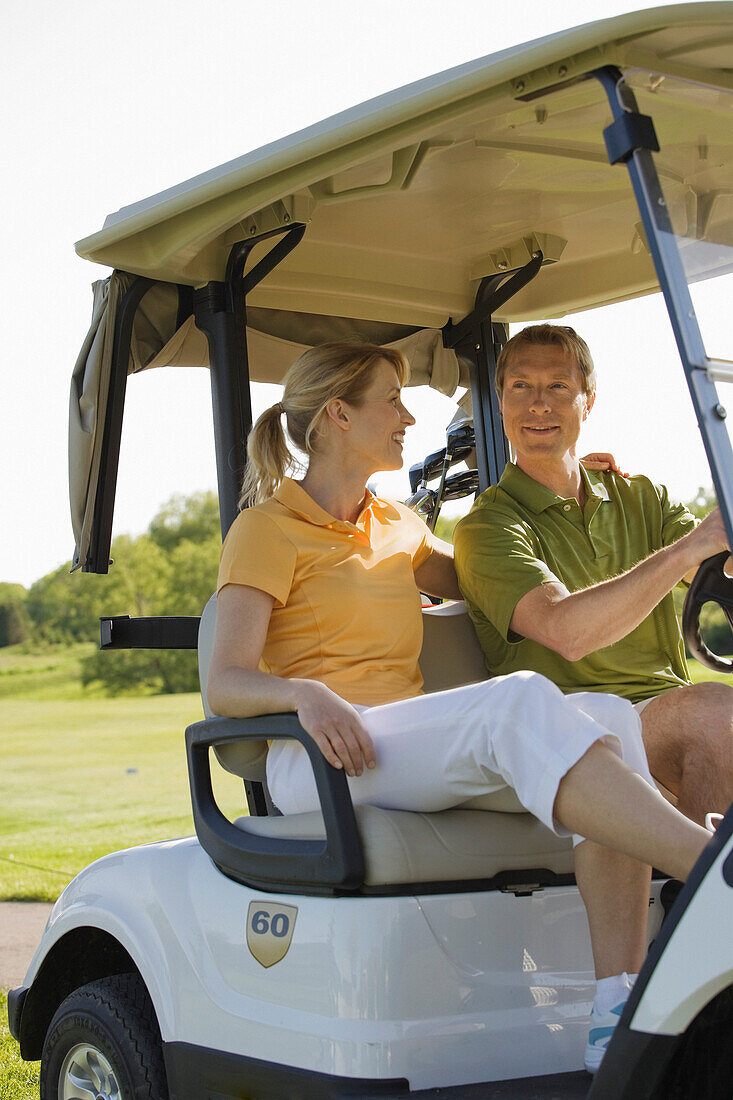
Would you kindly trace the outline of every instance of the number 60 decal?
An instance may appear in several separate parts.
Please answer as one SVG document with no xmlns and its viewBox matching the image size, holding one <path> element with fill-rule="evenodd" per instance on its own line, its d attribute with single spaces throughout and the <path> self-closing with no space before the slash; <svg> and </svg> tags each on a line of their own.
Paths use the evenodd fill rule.
<svg viewBox="0 0 733 1100">
<path fill-rule="evenodd" d="M 263 967 L 267 968 L 282 960 L 289 948 L 292 939 L 298 908 L 273 901 L 258 901 L 250 902 L 247 917 L 247 944 L 252 955 Z"/>
</svg>

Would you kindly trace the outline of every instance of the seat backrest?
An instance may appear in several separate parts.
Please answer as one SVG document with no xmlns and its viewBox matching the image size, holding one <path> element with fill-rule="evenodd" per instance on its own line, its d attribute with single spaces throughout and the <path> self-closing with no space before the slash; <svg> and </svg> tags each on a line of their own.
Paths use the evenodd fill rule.
<svg viewBox="0 0 733 1100">
<path fill-rule="evenodd" d="M 249 781 L 266 783 L 265 769 L 268 747 L 267 741 L 250 741 L 219 746 L 213 750 L 221 765 L 228 771 Z M 212 656 L 216 619 L 217 598 L 215 593 L 207 603 L 202 613 L 199 629 L 198 644 L 198 657 L 199 679 L 204 713 L 207 718 L 215 716 L 207 699 L 207 685 L 209 668 Z"/>
<path fill-rule="evenodd" d="M 451 601 L 423 609 L 423 641 L 419 662 L 426 693 L 431 693 L 488 679 L 489 675 L 480 645 L 463 601 Z"/>
<path fill-rule="evenodd" d="M 424 690 L 430 693 L 483 680 L 489 677 L 482 652 L 463 601 L 452 601 L 423 610 L 424 639 L 420 657 L 420 666 L 424 681 Z M 266 741 L 258 742 L 245 742 L 222 746 L 214 750 L 222 766 L 232 773 L 250 781 L 265 782 L 265 766 L 268 746 Z M 213 717 L 213 712 L 208 702 L 206 688 L 212 652 L 216 617 L 216 595 L 207 602 L 201 617 L 198 648 L 199 676 L 205 717 Z"/>
</svg>

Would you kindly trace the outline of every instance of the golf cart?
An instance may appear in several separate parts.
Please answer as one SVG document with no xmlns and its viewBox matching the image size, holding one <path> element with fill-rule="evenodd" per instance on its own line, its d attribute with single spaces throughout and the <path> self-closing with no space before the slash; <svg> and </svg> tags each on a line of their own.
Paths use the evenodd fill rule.
<svg viewBox="0 0 733 1100">
<path fill-rule="evenodd" d="M 649 954 L 593 1086 L 582 1069 L 594 975 L 584 909 L 573 876 L 571 842 L 556 837 L 505 794 L 432 815 L 352 806 L 344 773 L 329 766 L 291 713 L 236 721 L 211 714 L 205 688 L 217 604 L 211 599 L 199 618 L 107 618 L 101 624 L 102 648 L 198 648 L 205 718 L 185 731 L 196 836 L 113 853 L 80 872 L 58 900 L 23 985 L 8 996 L 10 1026 L 25 1059 L 42 1058 L 42 1100 L 225 1100 L 314 1097 L 558 1097 L 629 1098 L 730 1096 L 733 1018 L 733 816 L 729 813 L 675 902 L 666 904 L 664 879 L 655 875 L 650 896 Z M 72 376 L 70 466 L 76 568 L 107 573 L 127 376 L 163 365 L 210 367 L 222 536 L 235 518 L 251 414 L 250 381 L 278 381 L 302 349 L 330 339 L 358 337 L 402 349 L 411 363 L 412 384 L 471 391 L 471 420 L 450 428 L 445 446 L 412 474 L 413 503 L 433 523 L 443 499 L 495 484 L 509 455 L 491 381 L 509 321 L 545 318 L 663 290 L 728 534 L 733 536 L 733 457 L 716 382 L 733 381 L 733 363 L 707 354 L 690 291 L 704 278 L 726 278 L 733 262 L 733 3 L 706 3 L 654 9 L 588 25 L 458 67 L 374 100 L 109 216 L 102 230 L 78 244 L 80 255 L 115 269 L 95 290 L 93 324 Z M 488 677 L 470 622 L 459 603 L 427 608 L 421 668 L 428 692 Z M 301 740 L 312 763 L 323 812 L 282 817 L 271 804 L 263 770 L 269 740 Z M 686 603 L 685 626 L 703 660 L 729 667 L 729 660 L 706 652 L 698 628 L 700 607 L 711 598 L 730 609 L 731 587 L 718 560 L 702 567 Z M 233 822 L 216 806 L 211 777 L 212 763 L 242 777 L 249 813 Z M 450 472 L 468 457 L 471 469 Z"/>
</svg>

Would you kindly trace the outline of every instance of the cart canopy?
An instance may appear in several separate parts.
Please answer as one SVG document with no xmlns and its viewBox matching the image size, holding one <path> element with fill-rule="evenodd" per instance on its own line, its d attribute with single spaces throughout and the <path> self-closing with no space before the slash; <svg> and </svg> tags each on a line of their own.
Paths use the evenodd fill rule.
<svg viewBox="0 0 733 1100">
<path fill-rule="evenodd" d="M 636 69 L 651 93 L 664 91 L 663 75 L 733 88 L 733 3 L 715 2 L 658 8 L 604 20 L 491 55 L 386 94 L 109 215 L 101 231 L 77 243 L 78 254 L 100 263 L 167 282 L 198 286 L 224 277 L 231 244 L 298 221 L 308 225 L 304 241 L 250 296 L 250 307 L 436 328 L 469 312 L 479 279 L 518 263 L 539 245 L 554 264 L 507 305 L 506 318 L 547 317 L 623 299 L 657 288 L 653 267 L 635 229 L 639 219 L 625 172 L 610 171 L 601 129 L 610 122 L 607 100 L 596 80 L 581 79 L 589 71 L 610 63 L 628 74 Z M 662 145 L 661 164 L 674 173 L 687 143 L 693 151 L 715 123 L 695 100 L 653 93 L 654 118 Z M 276 319 L 272 319 L 272 334 L 288 336 Z"/>
<path fill-rule="evenodd" d="M 626 171 L 610 168 L 602 131 L 610 122 L 609 104 L 599 82 L 585 75 L 604 65 L 618 66 L 637 94 L 641 110 L 652 115 L 660 141 L 658 171 L 681 232 L 704 238 L 714 207 L 717 239 L 721 241 L 721 219 L 733 227 L 733 118 L 733 3 L 715 2 L 656 8 L 593 23 L 480 59 L 384 95 L 109 215 L 101 231 L 77 243 L 78 254 L 117 270 L 95 286 L 93 323 L 73 373 L 70 416 L 70 492 L 77 562 L 85 562 L 97 486 L 117 309 L 134 275 L 154 280 L 134 316 L 128 372 L 160 366 L 209 366 L 207 339 L 196 327 L 191 307 L 181 309 L 186 289 L 224 280 L 232 245 L 301 224 L 307 228 L 300 244 L 247 295 L 247 334 L 251 380 L 277 382 L 302 349 L 327 340 L 356 337 L 403 347 L 412 365 L 412 384 L 429 384 L 449 395 L 467 381 L 461 362 L 442 344 L 442 327 L 469 314 L 481 279 L 518 269 L 541 251 L 544 271 L 503 305 L 495 320 L 548 318 L 649 293 L 659 287 Z M 271 247 L 268 241 L 254 246 L 253 263 Z"/>
</svg>

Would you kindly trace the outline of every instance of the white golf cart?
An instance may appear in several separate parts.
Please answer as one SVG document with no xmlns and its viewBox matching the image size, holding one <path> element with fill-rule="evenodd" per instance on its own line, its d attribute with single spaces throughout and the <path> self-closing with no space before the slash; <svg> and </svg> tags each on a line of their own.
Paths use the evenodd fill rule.
<svg viewBox="0 0 733 1100">
<path fill-rule="evenodd" d="M 212 716 L 186 734 L 196 835 L 108 855 L 79 874 L 58 900 L 22 987 L 9 994 L 9 1023 L 26 1059 L 42 1058 L 42 1100 L 227 1100 L 316 1097 L 514 1097 L 719 1098 L 731 1096 L 733 1076 L 733 817 L 729 813 L 676 902 L 667 904 L 664 879 L 655 876 L 650 899 L 650 953 L 594 1083 L 581 1069 L 594 981 L 585 914 L 573 877 L 571 849 L 505 796 L 435 815 L 352 807 L 344 774 L 327 765 L 291 714 L 235 721 Z M 94 324 L 73 374 L 71 419 L 71 492 L 78 568 L 106 574 L 127 375 L 161 365 L 210 365 L 222 533 L 234 520 L 250 416 L 249 381 L 278 381 L 303 347 L 349 335 L 403 348 L 412 364 L 412 381 L 449 393 L 470 386 L 473 421 L 450 430 L 446 446 L 413 473 L 413 503 L 433 520 L 443 499 L 495 483 L 508 456 L 491 379 L 508 321 L 542 318 L 663 290 L 728 533 L 733 534 L 733 459 L 716 382 L 733 380 L 733 364 L 707 354 L 688 284 L 733 268 L 733 3 L 702 3 L 655 9 L 593 24 L 467 64 L 377 99 L 109 216 L 102 231 L 78 244 L 79 254 L 116 269 L 95 291 Z M 428 691 L 488 676 L 461 604 L 426 609 L 422 669 Z M 271 804 L 263 777 L 268 739 L 303 740 L 312 761 L 323 813 L 282 817 Z M 199 647 L 203 685 L 216 609 L 211 601 L 199 619 L 103 619 L 102 647 Z M 711 598 L 730 608 L 732 587 L 715 560 L 701 570 L 685 611 L 688 636 L 705 661 L 731 666 L 705 651 L 696 631 L 700 606 Z M 213 757 L 243 779 L 250 814 L 231 822 L 214 803 L 210 769 Z M 452 464 L 475 450 L 475 470 L 450 472 Z"/>
</svg>

